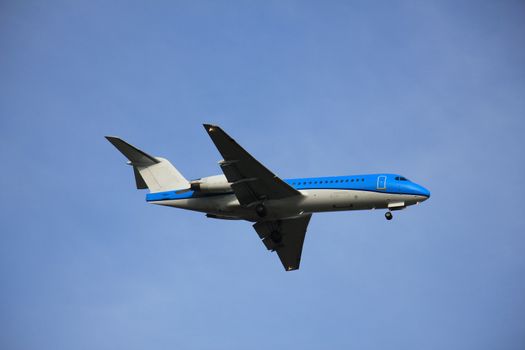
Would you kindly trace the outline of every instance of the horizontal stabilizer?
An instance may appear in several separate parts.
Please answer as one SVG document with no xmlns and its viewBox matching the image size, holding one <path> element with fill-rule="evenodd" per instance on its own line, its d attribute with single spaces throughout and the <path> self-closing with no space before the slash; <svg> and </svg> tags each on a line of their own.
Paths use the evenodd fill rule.
<svg viewBox="0 0 525 350">
<path fill-rule="evenodd" d="M 111 143 L 127 158 L 128 158 L 132 165 L 137 166 L 146 166 L 155 164 L 160 162 L 160 161 L 144 152 L 131 145 L 123 140 L 119 138 L 110 136 L 106 136 L 106 139 Z"/>
<path fill-rule="evenodd" d="M 129 160 L 129 164 L 133 166 L 135 181 L 137 189 L 144 189 L 148 188 L 152 193 L 166 191 L 170 190 L 185 191 L 191 188 L 190 184 L 178 170 L 166 159 L 158 157 L 154 157 L 135 147 L 117 137 L 106 136 L 106 139 L 114 146 Z"/>
</svg>

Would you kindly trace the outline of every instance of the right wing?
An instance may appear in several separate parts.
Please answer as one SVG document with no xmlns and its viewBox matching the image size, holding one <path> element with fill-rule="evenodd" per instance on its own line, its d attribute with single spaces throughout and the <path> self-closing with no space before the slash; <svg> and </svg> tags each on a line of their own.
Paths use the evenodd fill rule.
<svg viewBox="0 0 525 350">
<path fill-rule="evenodd" d="M 310 214 L 298 218 L 270 221 L 257 222 L 253 226 L 256 231 L 269 251 L 276 251 L 286 271 L 297 270 L 300 264 L 302 249 L 308 224 L 312 215 Z"/>
<path fill-rule="evenodd" d="M 231 186 L 235 194 L 241 205 L 245 206 L 249 206 L 268 199 L 280 199 L 300 195 L 299 192 L 287 184 L 269 170 L 246 151 L 232 138 L 221 129 L 220 127 L 208 124 L 203 125 L 222 156 L 224 160 L 220 162 L 220 166 L 228 181 L 232 183 Z"/>
</svg>

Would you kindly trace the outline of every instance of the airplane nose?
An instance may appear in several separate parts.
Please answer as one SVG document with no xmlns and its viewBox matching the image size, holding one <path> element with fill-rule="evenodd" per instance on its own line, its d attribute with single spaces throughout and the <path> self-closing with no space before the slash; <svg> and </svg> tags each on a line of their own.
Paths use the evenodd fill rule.
<svg viewBox="0 0 525 350">
<path fill-rule="evenodd" d="M 418 196 L 424 198 L 418 199 L 419 202 L 427 200 L 430 196 L 430 191 L 424 187 L 420 185 L 413 182 L 407 181 L 405 181 L 399 184 L 401 193 L 409 194 Z"/>
<path fill-rule="evenodd" d="M 425 200 L 429 198 L 430 198 L 430 191 L 424 187 L 420 185 L 417 185 L 418 189 L 418 195 L 424 196 L 427 197 Z"/>
</svg>

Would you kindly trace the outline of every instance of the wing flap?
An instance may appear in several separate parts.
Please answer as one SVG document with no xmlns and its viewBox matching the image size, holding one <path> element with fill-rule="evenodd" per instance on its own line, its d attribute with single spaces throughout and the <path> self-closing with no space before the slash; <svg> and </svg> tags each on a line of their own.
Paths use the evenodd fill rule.
<svg viewBox="0 0 525 350">
<path fill-rule="evenodd" d="M 232 183 L 231 187 L 240 203 L 245 206 L 248 206 L 253 203 L 262 200 L 262 197 L 258 195 L 258 193 L 253 190 L 253 187 L 245 183 L 235 184 Z"/>
</svg>

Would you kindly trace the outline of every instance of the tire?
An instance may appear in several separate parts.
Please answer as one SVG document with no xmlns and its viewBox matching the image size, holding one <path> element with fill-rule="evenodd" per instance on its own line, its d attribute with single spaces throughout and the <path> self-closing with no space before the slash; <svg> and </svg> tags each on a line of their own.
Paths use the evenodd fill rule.
<svg viewBox="0 0 525 350">
<path fill-rule="evenodd" d="M 263 217 L 265 217 L 267 212 L 265 206 L 262 204 L 258 204 L 255 208 L 255 210 L 258 216 L 262 218 Z"/>
<path fill-rule="evenodd" d="M 282 242 L 282 235 L 281 233 L 277 231 L 272 231 L 270 235 L 271 240 L 275 243 L 278 244 Z"/>
<path fill-rule="evenodd" d="M 393 216 L 391 212 L 389 211 L 385 213 L 385 218 L 388 220 L 392 220 Z"/>
</svg>

